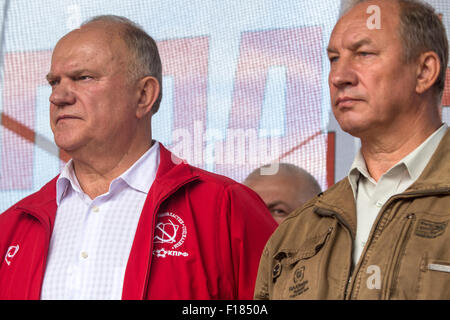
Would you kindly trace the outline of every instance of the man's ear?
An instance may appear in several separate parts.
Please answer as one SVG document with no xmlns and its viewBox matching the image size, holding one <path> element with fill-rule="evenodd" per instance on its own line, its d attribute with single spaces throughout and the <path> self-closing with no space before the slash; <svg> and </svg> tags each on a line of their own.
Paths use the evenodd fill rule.
<svg viewBox="0 0 450 320">
<path fill-rule="evenodd" d="M 158 81 L 155 77 L 149 76 L 143 77 L 138 83 L 138 87 L 139 93 L 138 91 L 139 98 L 136 113 L 137 118 L 141 119 L 150 113 L 152 109 L 154 104 L 158 97 L 160 92 L 160 85 Z"/>
<path fill-rule="evenodd" d="M 429 51 L 421 54 L 418 61 L 417 76 L 416 91 L 419 95 L 425 92 L 435 84 L 437 79 L 439 76 L 441 64 L 438 55 L 433 51 Z"/>
</svg>

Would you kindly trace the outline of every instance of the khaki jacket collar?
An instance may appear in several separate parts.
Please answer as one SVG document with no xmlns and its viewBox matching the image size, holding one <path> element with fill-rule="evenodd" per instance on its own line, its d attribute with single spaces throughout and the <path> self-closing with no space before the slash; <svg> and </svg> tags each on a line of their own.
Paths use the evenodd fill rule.
<svg viewBox="0 0 450 320">
<path fill-rule="evenodd" d="M 431 192 L 438 192 L 445 191 L 450 189 L 450 128 L 448 128 L 437 149 L 422 173 L 419 177 L 404 193 Z"/>
<path fill-rule="evenodd" d="M 417 180 L 404 192 L 393 197 L 399 198 L 413 194 L 422 194 L 424 195 L 436 193 L 450 193 L 450 134 L 448 128 L 446 133 L 424 170 Z M 334 185 L 321 195 L 316 203 L 315 213 L 324 216 L 335 216 L 342 223 L 347 226 L 354 240 L 356 233 L 356 206 L 351 186 L 347 177 Z"/>
</svg>

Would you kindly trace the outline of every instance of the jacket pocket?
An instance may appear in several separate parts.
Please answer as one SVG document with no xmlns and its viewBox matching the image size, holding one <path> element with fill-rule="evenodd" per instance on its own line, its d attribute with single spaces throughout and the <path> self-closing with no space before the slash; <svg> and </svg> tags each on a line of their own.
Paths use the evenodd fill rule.
<svg viewBox="0 0 450 320">
<path fill-rule="evenodd" d="M 310 289 L 316 280 L 317 271 L 320 266 L 320 253 L 327 242 L 327 240 L 334 229 L 331 225 L 326 231 L 312 237 L 308 238 L 296 249 L 280 249 L 274 256 L 275 263 L 272 274 L 272 279 L 274 283 L 274 299 L 309 299 L 314 298 L 314 294 Z"/>
<path fill-rule="evenodd" d="M 450 261 L 438 260 L 429 258 L 425 255 L 421 261 L 420 272 L 418 281 L 417 296 L 418 299 L 434 300 L 435 299 L 450 299 Z"/>
<path fill-rule="evenodd" d="M 449 229 L 450 217 L 448 211 L 444 214 L 421 213 L 414 230 L 413 237 L 414 243 L 411 243 L 416 250 L 417 258 L 416 268 L 417 272 L 413 279 L 417 279 L 415 298 L 425 300 L 450 299 L 450 257 L 449 250 L 450 236 Z"/>
</svg>

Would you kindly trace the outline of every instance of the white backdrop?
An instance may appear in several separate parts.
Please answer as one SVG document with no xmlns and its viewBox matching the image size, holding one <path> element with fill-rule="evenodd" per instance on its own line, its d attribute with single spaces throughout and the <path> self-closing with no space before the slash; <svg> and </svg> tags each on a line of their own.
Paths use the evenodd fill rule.
<svg viewBox="0 0 450 320">
<path fill-rule="evenodd" d="M 130 1 L 49 1 L 2 0 L 0 4 L 1 33 L 0 140 L 0 212 L 25 196 L 35 191 L 58 173 L 66 158 L 54 144 L 48 121 L 50 87 L 46 84 L 45 77 L 49 70 L 51 52 L 58 39 L 91 16 L 102 14 L 122 15 L 138 23 L 157 41 L 163 61 L 163 102 L 159 111 L 152 120 L 153 137 L 194 165 L 242 181 L 249 172 L 260 165 L 276 160 L 297 164 L 312 173 L 324 189 L 346 175 L 358 145 L 355 139 L 340 130 L 330 112 L 327 78 L 329 67 L 325 49 L 332 29 L 344 4 L 337 0 L 292 0 L 280 1 L 256 0 L 248 1 L 226 0 L 176 1 L 172 0 Z M 445 0 L 430 1 L 443 16 L 446 27 L 450 27 L 450 4 Z M 450 123 L 450 108 L 444 108 L 444 118 Z M 450 105 L 450 91 L 444 98 L 444 104 Z"/>
</svg>

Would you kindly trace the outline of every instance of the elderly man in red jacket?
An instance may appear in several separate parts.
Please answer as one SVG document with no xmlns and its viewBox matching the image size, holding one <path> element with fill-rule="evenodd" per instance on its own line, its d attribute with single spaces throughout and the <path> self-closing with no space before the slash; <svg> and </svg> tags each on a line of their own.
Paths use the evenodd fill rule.
<svg viewBox="0 0 450 320">
<path fill-rule="evenodd" d="M 0 216 L 0 299 L 251 299 L 259 260 L 264 244 L 276 226 L 262 201 L 253 191 L 227 178 L 198 169 L 176 159 L 165 147 L 151 138 L 151 117 L 158 109 L 161 98 L 161 64 L 155 41 L 128 19 L 114 16 L 101 16 L 92 19 L 62 38 L 55 47 L 47 79 L 52 88 L 50 99 L 50 121 L 56 144 L 70 155 L 71 159 L 59 175 L 37 192 L 17 203 Z"/>
</svg>

